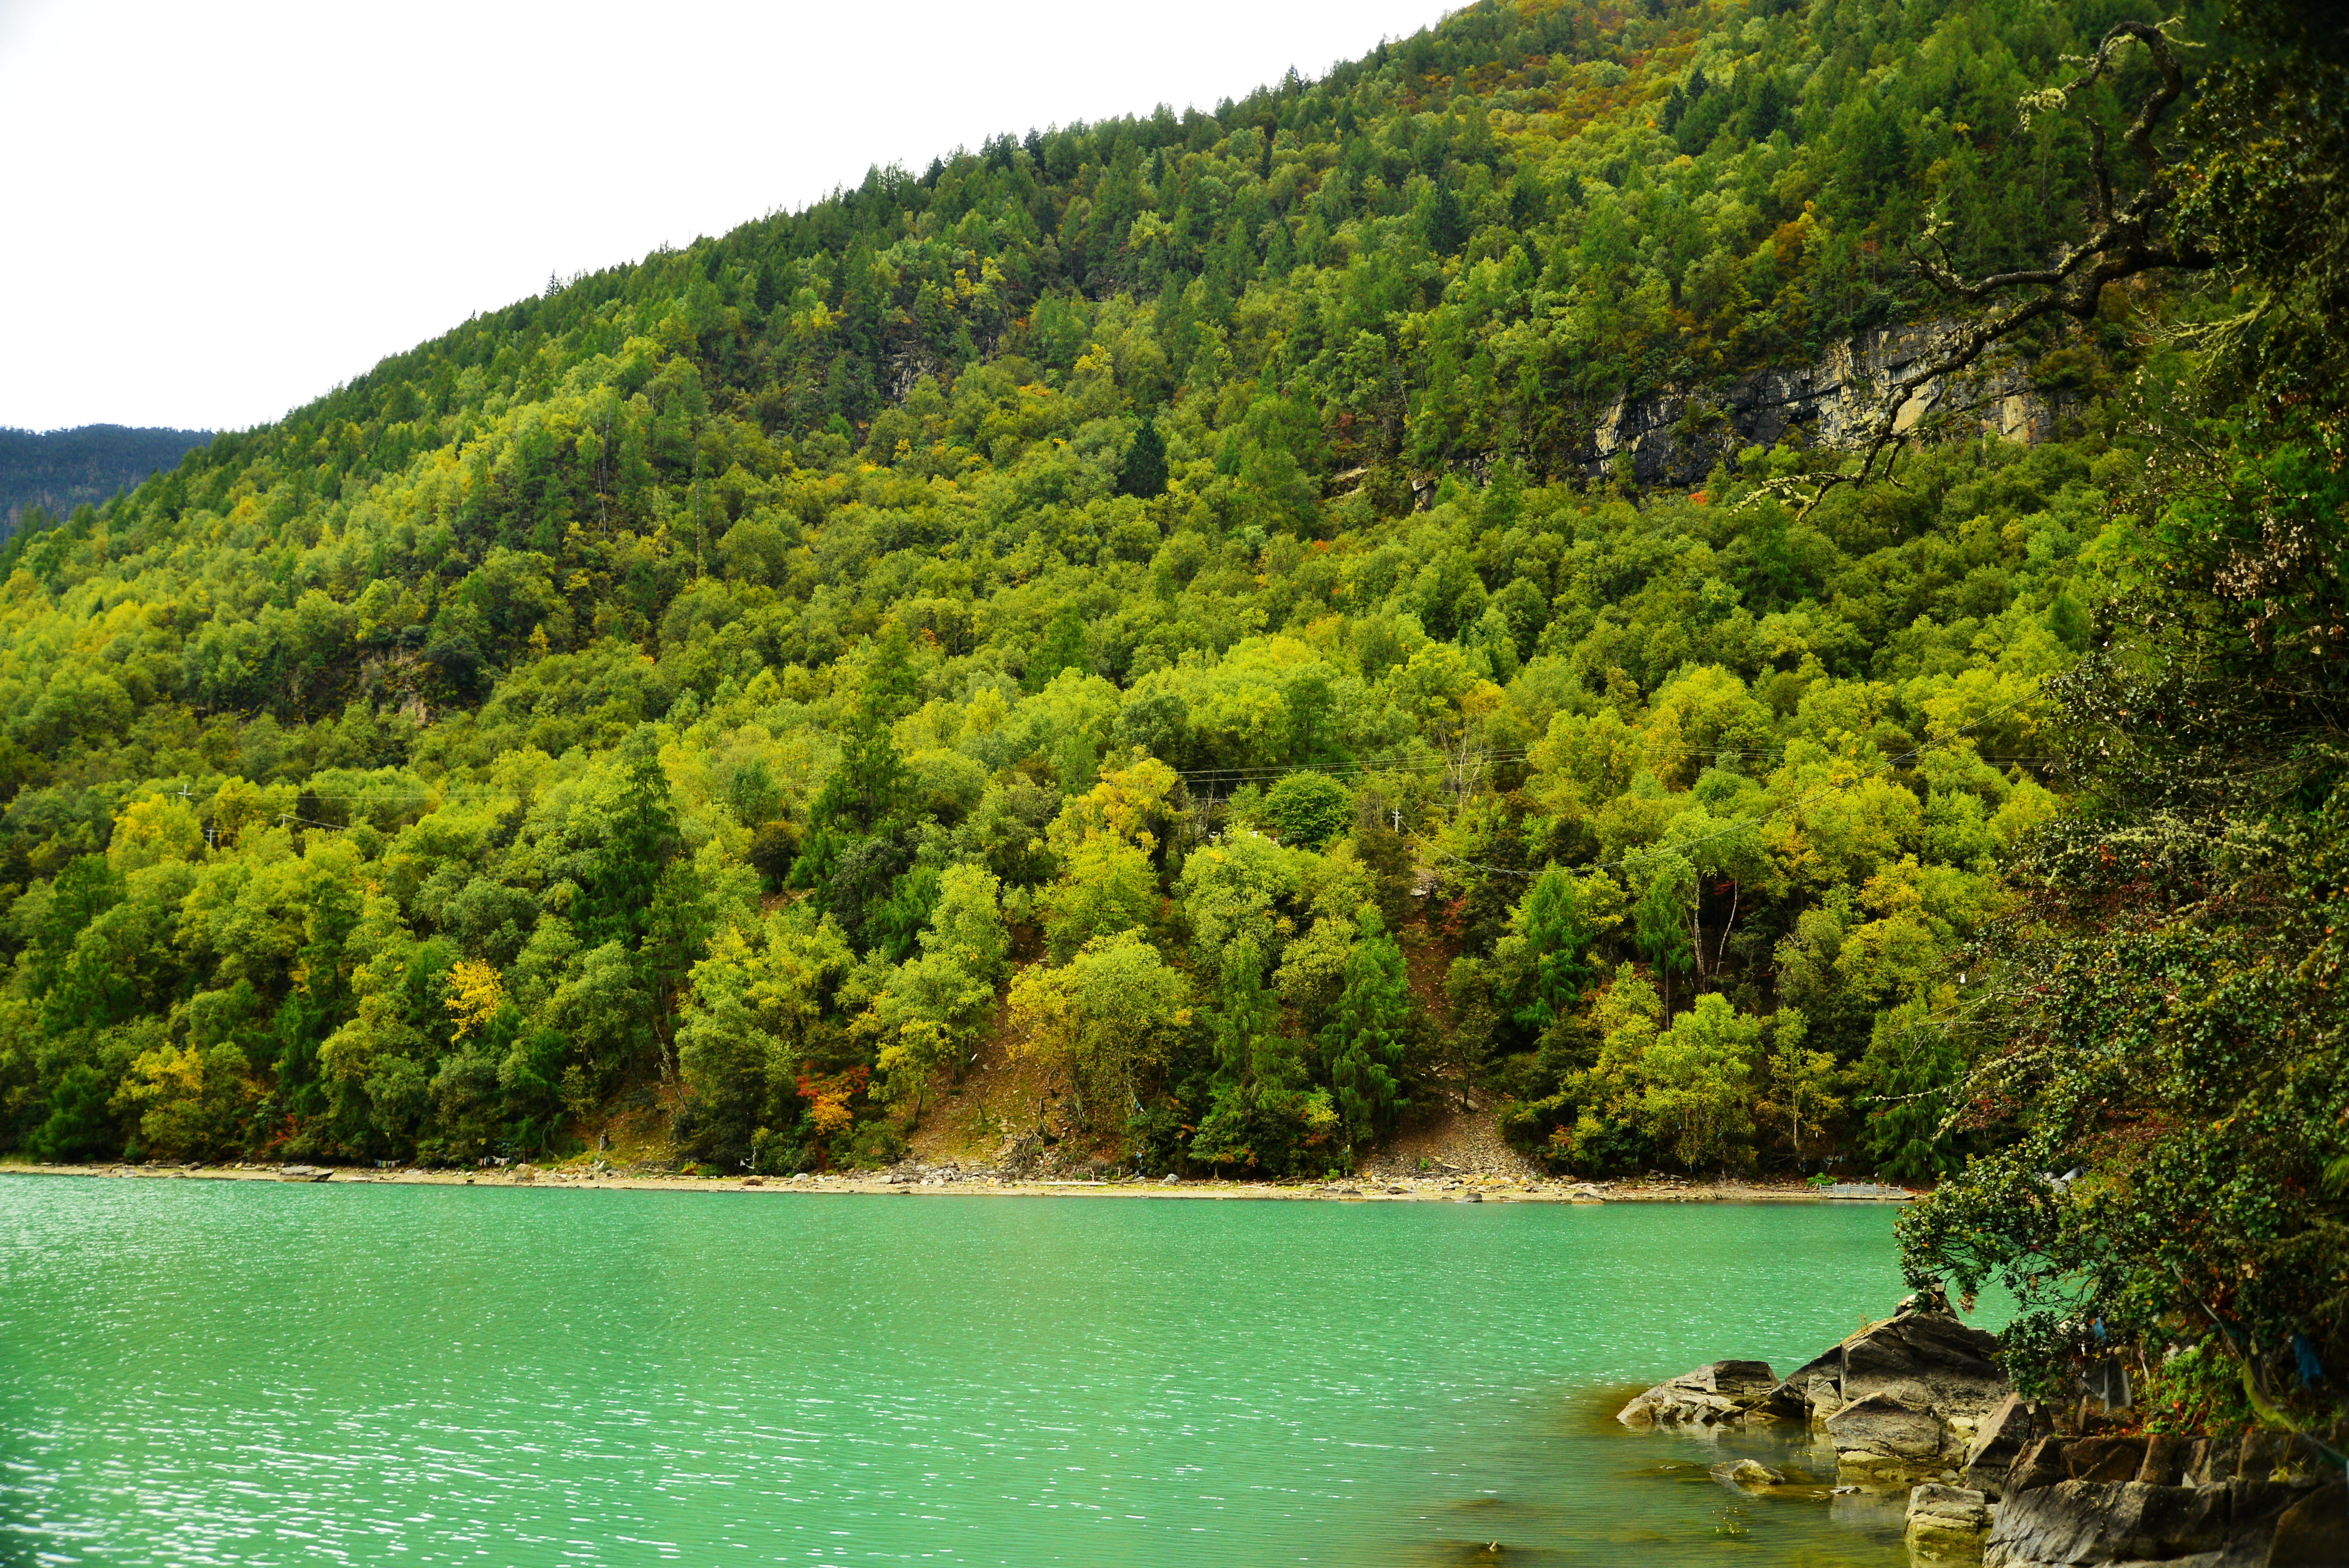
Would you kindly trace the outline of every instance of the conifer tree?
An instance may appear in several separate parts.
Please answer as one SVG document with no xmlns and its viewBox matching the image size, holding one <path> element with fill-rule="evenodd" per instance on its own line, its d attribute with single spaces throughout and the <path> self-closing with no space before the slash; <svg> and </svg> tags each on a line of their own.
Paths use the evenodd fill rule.
<svg viewBox="0 0 2349 1568">
<path fill-rule="evenodd" d="M 1154 417 L 1144 417 L 1121 464 L 1118 476 L 1119 494 L 1146 500 L 1164 494 L 1169 473 L 1164 440 Z"/>
<path fill-rule="evenodd" d="M 1376 907 L 1365 904 L 1360 913 L 1360 934 L 1348 958 L 1345 986 L 1331 1023 L 1324 1028 L 1320 1043 L 1331 1064 L 1332 1081 L 1350 1152 L 1388 1124 L 1402 1100 L 1400 1084 L 1412 1005 L 1406 969 L 1400 946 L 1387 931 Z"/>
<path fill-rule="evenodd" d="M 585 900 L 577 925 L 587 946 L 616 940 L 633 948 L 645 932 L 663 871 L 678 846 L 668 782 L 660 760 L 657 733 L 648 726 L 634 731 L 624 747 L 624 783 L 612 816 L 612 830 L 595 855 L 584 891 Z"/>
<path fill-rule="evenodd" d="M 889 726 L 891 717 L 910 698 L 914 684 L 907 637 L 894 623 L 867 668 L 858 703 L 842 734 L 839 761 L 809 810 L 809 828 L 802 851 L 792 867 L 792 882 L 800 886 L 822 886 L 831 879 L 843 851 L 854 841 L 875 830 L 896 810 L 905 768 Z"/>
</svg>

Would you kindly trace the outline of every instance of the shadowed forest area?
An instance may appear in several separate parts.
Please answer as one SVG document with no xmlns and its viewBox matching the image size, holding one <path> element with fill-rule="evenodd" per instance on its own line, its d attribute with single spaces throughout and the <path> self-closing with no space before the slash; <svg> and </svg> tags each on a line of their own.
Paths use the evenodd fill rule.
<svg viewBox="0 0 2349 1568">
<path fill-rule="evenodd" d="M 210 440 L 212 432 L 98 425 L 42 432 L 0 428 L 0 531 L 40 531 L 83 505 L 94 506 L 135 487 L 157 470 L 173 469 L 186 453 Z"/>
</svg>

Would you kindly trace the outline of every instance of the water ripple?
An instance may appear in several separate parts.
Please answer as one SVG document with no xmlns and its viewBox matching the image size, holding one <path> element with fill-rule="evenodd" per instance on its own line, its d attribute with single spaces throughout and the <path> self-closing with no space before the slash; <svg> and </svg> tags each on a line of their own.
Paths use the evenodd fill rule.
<svg viewBox="0 0 2349 1568">
<path fill-rule="evenodd" d="M 1713 1450 L 1669 1434 L 1640 1439 L 1591 1418 L 1602 1393 L 1730 1353 L 1792 1365 L 1898 1295 L 1886 1211 L 1814 1208 L 1231 1204 L 1013 1200 L 895 1204 L 836 1196 L 702 1204 L 686 1194 L 10 1179 L 0 1198 L 0 1558 L 138 1564 L 688 1563 L 1120 1564 L 1457 1563 L 1498 1539 L 1516 1561 L 1898 1564 L 1897 1516 L 1839 1522 L 1822 1505 L 1733 1498 L 1702 1478 Z"/>
</svg>

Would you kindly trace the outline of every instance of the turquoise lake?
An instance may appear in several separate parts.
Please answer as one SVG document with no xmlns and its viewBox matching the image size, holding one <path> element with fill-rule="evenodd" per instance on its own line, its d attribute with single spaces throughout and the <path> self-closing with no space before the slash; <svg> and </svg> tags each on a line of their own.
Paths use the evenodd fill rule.
<svg viewBox="0 0 2349 1568">
<path fill-rule="evenodd" d="M 1722 1356 L 1762 1357 L 1785 1372 L 1899 1298 L 1889 1209 L 1877 1206 L 1394 1204 L 518 1190 L 0 1178 L 0 1561 L 125 1564 L 491 1563 L 1415 1564 L 1419 1563 L 1902 1564 L 1897 1501 L 1744 1497 L 1705 1474 L 1724 1455 L 1817 1465 L 1782 1439 L 1630 1433 L 1609 1418 L 1630 1390 Z"/>
</svg>

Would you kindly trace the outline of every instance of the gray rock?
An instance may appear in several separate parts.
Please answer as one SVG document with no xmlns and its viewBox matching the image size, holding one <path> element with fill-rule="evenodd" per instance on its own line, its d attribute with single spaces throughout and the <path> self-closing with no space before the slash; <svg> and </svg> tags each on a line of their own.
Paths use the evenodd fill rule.
<svg viewBox="0 0 2349 1568">
<path fill-rule="evenodd" d="M 1709 1473 L 1715 1479 L 1725 1483 L 1741 1487 L 1762 1487 L 1784 1484 L 1786 1478 L 1782 1472 L 1771 1469 L 1751 1459 L 1742 1459 L 1732 1462 L 1725 1462 L 1711 1467 Z"/>
<path fill-rule="evenodd" d="M 334 1172 L 330 1168 L 324 1168 L 303 1164 L 290 1164 L 280 1168 L 276 1179 L 285 1181 L 306 1181 L 315 1182 L 329 1181 Z"/>
<path fill-rule="evenodd" d="M 1768 1397 L 1763 1407 L 1776 1418 L 1821 1420 L 1821 1384 L 1839 1407 L 1883 1392 L 1905 1403 L 1969 1419 L 1977 1419 L 2013 1391 L 1993 1361 L 1995 1337 L 1930 1305 L 1906 1307 L 1892 1318 L 1867 1326 L 1788 1376 Z"/>
<path fill-rule="evenodd" d="M 2084 1482 L 2066 1479 L 2054 1484 L 2008 1491 L 1995 1511 L 1984 1552 L 1985 1568 L 2063 1568 L 2122 1561 L 2218 1563 L 2228 1538 L 2232 1511 L 2230 1489 L 2162 1488 L 2136 1483 Z"/>
<path fill-rule="evenodd" d="M 1949 1432 L 1940 1418 L 1928 1408 L 1909 1404 L 1888 1393 L 1878 1392 L 1846 1404 L 1825 1422 L 1826 1435 L 1837 1452 L 1839 1476 L 1844 1479 L 1914 1480 L 1940 1470 Z"/>
<path fill-rule="evenodd" d="M 2183 1484 L 2187 1468 L 2193 1459 L 2197 1445 L 2193 1439 L 2169 1436 L 2154 1436 L 2147 1439 L 2144 1459 L 2134 1480 L 2160 1486 Z"/>
<path fill-rule="evenodd" d="M 1954 323 L 1938 323 L 1876 329 L 1832 346 L 1811 366 L 1759 370 L 1729 383 L 1670 384 L 1639 399 L 1622 396 L 1602 411 L 1573 458 L 1593 478 L 1621 463 L 1643 485 L 1700 483 L 1714 464 L 1744 445 L 1773 445 L 1803 428 L 1826 448 L 1845 443 L 1867 427 L 1885 389 L 1909 381 Z M 2001 356 L 1956 378 L 1959 384 L 1940 390 L 1933 403 L 1959 416 L 1962 426 L 2012 439 L 2042 440 L 2053 434 L 2055 410 L 2037 393 L 2013 356 Z M 1921 398 L 1909 406 L 1909 415 L 1925 411 Z"/>
<path fill-rule="evenodd" d="M 1785 1419 L 1822 1418 L 1815 1408 L 1816 1391 L 1823 1389 L 1830 1397 L 1833 1407 L 1844 1402 L 1841 1392 L 1845 1343 L 1829 1349 L 1787 1376 L 1766 1397 L 1762 1408 L 1776 1418 Z"/>
<path fill-rule="evenodd" d="M 2206 1439 L 2193 1443 L 2148 1437 L 2044 1438 L 2030 1442 L 2009 1470 L 1985 1546 L 1984 1568 L 2082 1568 L 2107 1564 L 2174 1564 L 2178 1568 L 2261 1568 L 2349 1563 L 2349 1491 L 2304 1443 L 2255 1433 L 2247 1439 Z M 2174 1472 L 2189 1479 L 2180 1485 L 2139 1478 Z M 2255 1474 L 2241 1473 L 2247 1452 Z"/>
<path fill-rule="evenodd" d="M 1616 1418 L 1625 1425 L 1642 1426 L 1659 1423 L 1690 1423 L 1708 1425 L 1739 1418 L 1766 1398 L 1776 1382 L 1766 1362 L 1730 1360 L 1713 1363 L 1655 1386 L 1629 1402 Z"/>
<path fill-rule="evenodd" d="M 1909 1494 L 1903 1532 L 1913 1553 L 1929 1557 L 1970 1557 L 1979 1553 L 1991 1523 L 1991 1513 L 1984 1493 L 1975 1489 L 1930 1483 L 1914 1487 Z"/>
<path fill-rule="evenodd" d="M 1943 1412 L 1980 1416 L 2013 1391 L 1993 1361 L 1995 1336 L 1963 1323 L 1953 1315 L 1933 1311 L 1906 1312 L 1845 1342 L 1840 1391 L 1847 1403 L 1884 1393 L 1911 1404 L 1934 1408 Z"/>
<path fill-rule="evenodd" d="M 2316 1568 L 2317 1564 L 2337 1565 L 2349 1559 L 2349 1484 L 2326 1483 L 2291 1505 L 2280 1515 L 2271 1542 L 2267 1563 L 2274 1568 Z"/>
<path fill-rule="evenodd" d="M 2064 1440 L 2056 1446 L 2068 1479 L 2092 1483 L 2111 1484 L 2135 1480 L 2143 1468 L 2149 1439 L 2142 1436 L 2108 1436 Z"/>
<path fill-rule="evenodd" d="M 2037 1405 L 2011 1393 L 1981 1419 L 1967 1450 L 1961 1479 L 1965 1486 L 1982 1491 L 1993 1502 L 2001 1497 L 2006 1474 L 2025 1448 L 2042 1430 Z"/>
</svg>

